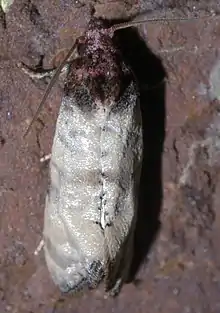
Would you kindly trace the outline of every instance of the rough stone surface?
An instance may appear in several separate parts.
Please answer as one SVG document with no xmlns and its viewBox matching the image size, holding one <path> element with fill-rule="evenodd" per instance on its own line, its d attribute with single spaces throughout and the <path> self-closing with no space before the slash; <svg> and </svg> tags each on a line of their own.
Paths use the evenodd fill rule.
<svg viewBox="0 0 220 313">
<path fill-rule="evenodd" d="M 220 313 L 220 254 L 219 249 L 220 227 L 220 76 L 220 17 L 207 18 L 185 21 L 147 23 L 135 29 L 122 30 L 116 35 L 124 56 L 128 59 L 139 80 L 141 91 L 141 102 L 143 114 L 145 151 L 140 196 L 140 207 L 137 227 L 134 266 L 131 274 L 139 280 L 139 284 L 127 284 L 117 299 L 104 299 L 102 286 L 97 290 L 77 297 L 61 295 L 50 279 L 42 252 L 35 256 L 34 252 L 41 239 L 45 194 L 48 184 L 48 166 L 39 162 L 41 156 L 50 152 L 56 119 L 62 92 L 61 83 L 56 85 L 43 111 L 26 140 L 22 136 L 35 111 L 46 86 L 46 82 L 34 82 L 22 73 L 16 65 L 19 60 L 33 67 L 42 63 L 44 68 L 58 64 L 64 53 L 72 44 L 73 40 L 82 33 L 90 17 L 90 11 L 86 1 L 63 0 L 58 2 L 51 0 L 20 0 L 14 2 L 6 14 L 0 10 L 0 195 L 0 312 L 27 313 L 113 312 L 190 313 Z M 148 9 L 176 8 L 183 12 L 188 2 L 188 11 L 211 13 L 211 8 L 218 8 L 219 1 L 134 1 L 104 1 L 89 1 L 95 6 L 98 15 L 108 18 L 125 18 Z M 137 36 L 142 35 L 143 41 Z"/>
</svg>

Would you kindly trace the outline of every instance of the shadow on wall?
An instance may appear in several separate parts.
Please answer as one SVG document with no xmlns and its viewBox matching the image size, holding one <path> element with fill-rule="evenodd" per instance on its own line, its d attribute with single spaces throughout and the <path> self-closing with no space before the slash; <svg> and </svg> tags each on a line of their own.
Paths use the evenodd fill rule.
<svg viewBox="0 0 220 313">
<path fill-rule="evenodd" d="M 160 59 L 151 52 L 139 35 L 136 29 L 132 28 L 128 28 L 116 32 L 115 36 L 118 45 L 125 59 L 131 67 L 138 81 L 140 89 L 140 96 L 143 124 L 144 153 L 141 177 L 138 216 L 135 237 L 134 259 L 133 259 L 129 282 L 133 280 L 142 263 L 143 263 L 152 245 L 155 240 L 160 228 L 160 223 L 159 218 L 163 195 L 162 192 L 162 159 L 163 147 L 165 136 L 165 90 L 166 92 L 165 80 L 166 74 Z"/>
</svg>

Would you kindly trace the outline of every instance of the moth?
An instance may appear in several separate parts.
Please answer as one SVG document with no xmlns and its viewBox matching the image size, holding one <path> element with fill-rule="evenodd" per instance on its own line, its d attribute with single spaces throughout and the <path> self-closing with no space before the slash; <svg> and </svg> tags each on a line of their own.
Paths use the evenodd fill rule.
<svg viewBox="0 0 220 313">
<path fill-rule="evenodd" d="M 107 27 L 104 20 L 92 16 L 83 36 L 79 37 L 55 73 L 47 89 L 36 114 L 27 132 L 35 120 L 55 80 L 62 70 L 66 76 L 63 94 L 55 131 L 50 159 L 50 186 L 46 199 L 44 218 L 43 241 L 45 258 L 48 269 L 54 282 L 62 292 L 77 291 L 85 288 L 94 289 L 104 280 L 105 291 L 112 296 L 117 295 L 128 278 L 133 254 L 134 236 L 137 214 L 139 184 L 142 164 L 143 150 L 142 118 L 140 109 L 138 84 L 130 67 L 124 60 L 114 41 L 114 32 L 118 29 L 132 26 L 132 23 L 118 25 Z M 39 75 L 23 64 L 19 64 L 26 74 L 40 78 Z M 74 52 L 78 54 L 76 58 L 71 58 Z M 143 23 L 137 20 L 134 24 Z M 51 69 L 50 74 L 55 72 Z M 45 76 L 44 72 L 41 77 Z"/>
<path fill-rule="evenodd" d="M 66 75 L 63 96 L 57 121 L 50 161 L 50 188 L 46 198 L 43 235 L 45 259 L 52 279 L 62 292 L 77 291 L 85 287 L 94 288 L 104 279 L 106 292 L 116 296 L 127 277 L 132 259 L 133 241 L 138 200 L 138 189 L 141 167 L 143 146 L 142 137 L 142 124 L 137 83 L 131 70 L 123 60 L 113 41 L 114 30 L 106 28 L 103 20 L 93 17 L 89 23 L 84 35 L 77 40 L 75 45 L 78 57 L 70 61 L 65 67 Z"/>
</svg>

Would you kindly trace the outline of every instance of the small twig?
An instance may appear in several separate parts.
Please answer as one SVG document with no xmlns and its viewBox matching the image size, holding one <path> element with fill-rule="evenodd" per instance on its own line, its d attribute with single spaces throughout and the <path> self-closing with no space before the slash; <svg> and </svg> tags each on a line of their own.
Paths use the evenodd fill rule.
<svg viewBox="0 0 220 313">
<path fill-rule="evenodd" d="M 44 240 L 42 239 L 34 252 L 34 255 L 38 255 L 39 253 L 42 249 L 44 245 Z"/>
<path fill-rule="evenodd" d="M 44 157 L 40 158 L 40 162 L 44 162 L 51 159 L 51 154 L 47 154 L 49 155 L 45 155 Z"/>
</svg>

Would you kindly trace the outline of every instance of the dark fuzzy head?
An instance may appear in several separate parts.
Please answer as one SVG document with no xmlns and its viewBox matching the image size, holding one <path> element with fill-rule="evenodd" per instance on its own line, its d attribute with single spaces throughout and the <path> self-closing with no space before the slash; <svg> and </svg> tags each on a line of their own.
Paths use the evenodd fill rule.
<svg viewBox="0 0 220 313">
<path fill-rule="evenodd" d="M 123 81 L 128 72 L 125 73 L 125 68 L 120 53 L 113 43 L 113 32 L 108 28 L 103 20 L 93 18 L 90 22 L 85 33 L 85 35 L 77 39 L 77 48 L 79 57 L 72 62 L 68 76 L 66 86 L 66 90 L 70 93 L 77 86 L 83 86 L 88 89 L 91 96 L 96 104 L 107 105 L 116 101 L 122 91 Z"/>
</svg>

